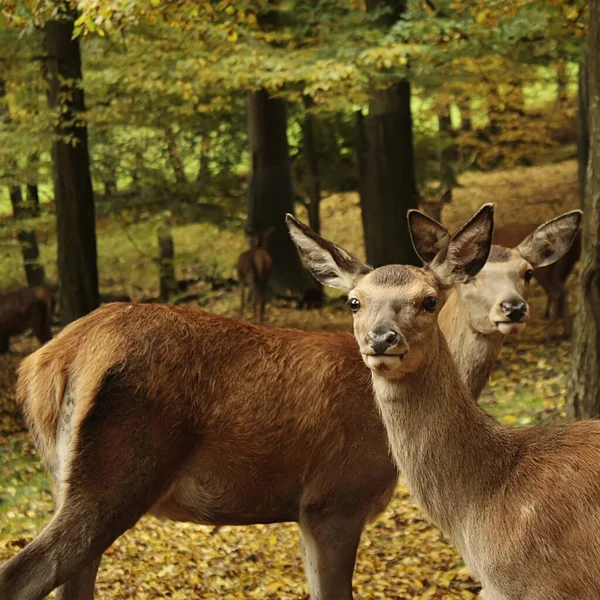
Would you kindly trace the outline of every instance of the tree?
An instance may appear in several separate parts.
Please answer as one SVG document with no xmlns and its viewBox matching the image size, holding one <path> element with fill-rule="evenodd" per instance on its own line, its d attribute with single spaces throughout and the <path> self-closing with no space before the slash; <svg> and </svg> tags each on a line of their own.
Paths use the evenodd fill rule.
<svg viewBox="0 0 600 600">
<path fill-rule="evenodd" d="M 295 247 L 287 231 L 285 220 L 285 213 L 294 213 L 294 194 L 288 148 L 286 107 L 284 101 L 270 97 L 265 90 L 248 93 L 248 132 L 251 161 L 250 181 L 248 197 L 248 219 L 250 228 L 255 231 L 265 231 L 271 227 L 274 228 L 268 240 L 268 250 L 273 258 L 273 269 L 269 283 L 282 290 L 290 289 L 301 293 L 306 286 L 306 276 Z"/>
<path fill-rule="evenodd" d="M 367 261 L 375 267 L 390 263 L 419 264 L 410 239 L 406 216 L 407 209 L 416 208 L 416 186 L 411 108 L 411 88 L 408 80 L 402 80 L 382 88 L 372 84 L 368 115 L 363 122 L 364 131 L 361 137 L 365 146 L 360 151 L 363 176 L 360 186 L 363 223 Z M 382 26 L 391 26 L 407 8 L 403 0 L 367 0 L 367 8 L 371 13 L 387 7 L 387 11 L 380 19 Z"/>
<path fill-rule="evenodd" d="M 600 371 L 598 367 L 600 360 L 600 151 L 600 2 L 594 0 L 590 5 L 587 61 L 588 65 L 588 94 L 589 154 L 587 166 L 587 177 L 584 201 L 584 216 L 582 238 L 581 271 L 578 284 L 579 290 L 579 310 L 575 323 L 568 384 L 568 401 L 571 412 L 576 418 L 588 418 L 600 416 Z"/>
<path fill-rule="evenodd" d="M 56 18 L 47 22 L 44 29 L 45 73 L 48 80 L 48 105 L 56 111 L 55 138 L 52 145 L 53 173 L 56 208 L 60 319 L 64 325 L 94 310 L 99 304 L 94 199 L 90 171 L 87 131 L 83 113 L 85 109 L 79 40 L 72 37 L 76 13 L 65 5 Z"/>
</svg>

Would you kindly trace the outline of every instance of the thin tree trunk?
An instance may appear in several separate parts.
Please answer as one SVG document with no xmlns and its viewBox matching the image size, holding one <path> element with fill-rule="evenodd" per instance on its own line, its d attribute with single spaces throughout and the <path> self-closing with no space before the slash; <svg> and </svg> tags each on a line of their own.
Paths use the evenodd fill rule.
<svg viewBox="0 0 600 600">
<path fill-rule="evenodd" d="M 43 286 L 45 283 L 45 271 L 43 266 L 40 261 L 40 257 L 39 248 L 35 231 L 26 229 L 20 229 L 17 235 L 21 248 L 26 278 L 29 286 Z M 28 202 L 24 202 L 21 187 L 13 185 L 10 189 L 10 196 L 13 209 L 13 218 L 17 221 L 35 216 L 35 207 Z"/>
<path fill-rule="evenodd" d="M 251 160 L 252 158 L 248 199 L 248 225 L 255 231 L 265 231 L 273 226 L 273 230 L 268 239 L 268 250 L 273 259 L 273 271 L 269 281 L 270 285 L 281 291 L 289 290 L 302 293 L 306 287 L 307 279 L 296 249 L 288 233 L 285 223 L 285 213 L 294 213 L 294 194 L 288 148 L 286 107 L 282 100 L 270 98 L 265 90 L 250 92 L 248 99 L 248 132 Z"/>
<path fill-rule="evenodd" d="M 577 151 L 578 157 L 578 172 L 580 199 L 583 206 L 585 194 L 587 173 L 587 168 L 589 156 L 589 100 L 588 77 L 588 59 L 586 54 L 579 66 L 578 87 Z"/>
<path fill-rule="evenodd" d="M 556 70 L 557 94 L 557 99 L 559 103 L 565 103 L 568 99 L 568 90 L 567 92 L 568 84 L 567 64 L 564 59 L 560 59 L 557 61 Z"/>
<path fill-rule="evenodd" d="M 210 180 L 209 153 L 211 142 L 209 134 L 202 134 L 202 137 L 200 145 L 199 162 L 199 168 L 196 180 L 197 183 L 201 189 L 201 191 L 209 184 Z"/>
<path fill-rule="evenodd" d="M 90 170 L 87 129 L 82 117 L 85 110 L 79 39 L 72 40 L 73 24 L 77 14 L 74 10 L 62 9 L 60 19 L 47 22 L 44 31 L 44 45 L 47 56 L 45 64 L 45 74 L 48 80 L 48 99 L 50 108 L 54 110 L 59 119 L 55 129 L 55 139 L 52 146 L 54 189 L 56 205 L 60 319 L 64 325 L 94 310 L 99 304 L 94 198 Z"/>
<path fill-rule="evenodd" d="M 472 98 L 468 97 L 463 99 L 459 106 L 460 113 L 461 117 L 461 131 L 466 132 L 472 131 L 473 127 L 472 118 L 471 99 Z"/>
<path fill-rule="evenodd" d="M 187 180 L 185 175 L 183 163 L 181 159 L 175 136 L 170 127 L 166 127 L 164 131 L 167 148 L 167 155 L 171 166 L 175 175 L 176 180 L 178 184 L 185 184 Z"/>
<path fill-rule="evenodd" d="M 363 158 L 364 180 L 361 186 L 361 205 L 367 262 L 376 267 L 389 263 L 420 264 L 410 241 L 406 216 L 407 209 L 416 208 L 416 185 L 411 106 L 411 89 L 409 81 L 401 81 L 386 89 L 372 89 L 369 104 L 369 114 L 364 120 Z M 367 0 L 367 10 L 372 12 L 384 7 L 389 9 L 380 20 L 381 28 L 389 28 L 399 19 L 407 6 L 404 0 Z"/>
<path fill-rule="evenodd" d="M 174 244 L 170 228 L 163 224 L 158 231 L 158 244 L 159 252 L 158 256 L 160 285 L 159 300 L 164 303 L 168 302 L 178 291 L 174 262 Z"/>
<path fill-rule="evenodd" d="M 20 244 L 26 278 L 28 285 L 33 286 L 40 286 L 45 284 L 45 272 L 40 260 L 39 248 L 35 231 L 22 229 L 17 234 L 17 238 Z M 16 184 L 9 187 L 10 198 L 13 209 L 13 218 L 18 221 L 24 218 L 33 217 L 39 215 L 39 199 L 37 195 L 37 185 L 27 184 L 27 202 L 23 201 L 21 185 Z M 0 111 L 4 123 L 11 123 L 10 114 L 4 104 L 6 93 L 5 81 L 0 78 L 0 100 L 2 107 Z M 18 162 L 14 159 L 14 166 L 11 170 L 16 171 Z"/>
<path fill-rule="evenodd" d="M 320 234 L 321 228 L 320 215 L 321 187 L 319 173 L 319 160 L 315 138 L 314 125 L 314 116 L 309 110 L 313 103 L 312 97 L 304 96 L 305 115 L 303 121 L 303 142 L 304 156 L 307 169 L 308 181 L 308 191 L 309 199 L 308 210 L 309 224 L 314 231 Z"/>
<path fill-rule="evenodd" d="M 600 359 L 600 157 L 600 2 L 596 1 L 590 3 L 588 38 L 588 80 L 589 122 L 589 157 L 587 165 L 587 178 L 584 202 L 584 220 L 582 234 L 581 272 L 579 283 L 579 310 L 576 318 L 571 353 L 571 359 L 567 395 L 571 414 L 578 418 L 590 418 L 600 416 L 600 371 L 598 367 Z"/>
</svg>

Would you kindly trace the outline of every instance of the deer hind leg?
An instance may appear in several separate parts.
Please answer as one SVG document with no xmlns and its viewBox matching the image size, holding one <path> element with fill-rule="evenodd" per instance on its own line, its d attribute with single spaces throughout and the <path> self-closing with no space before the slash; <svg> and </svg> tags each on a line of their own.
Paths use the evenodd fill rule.
<svg viewBox="0 0 600 600">
<path fill-rule="evenodd" d="M 352 580 L 358 547 L 363 527 L 363 520 L 334 516 L 314 516 L 303 514 L 300 520 L 303 558 L 309 587 L 311 600 L 352 600 Z"/>
<path fill-rule="evenodd" d="M 56 592 L 55 600 L 93 600 L 94 596 L 94 591 L 97 573 L 102 558 L 97 558 L 85 568 L 63 585 L 58 588 Z"/>
<path fill-rule="evenodd" d="M 40 600 L 58 586 L 63 586 L 58 597 L 81 600 L 88 600 L 93 589 L 96 569 L 102 554 L 123 532 L 132 527 L 170 485 L 174 473 L 188 454 L 191 436 L 180 434 L 157 411 L 153 413 L 151 403 L 137 395 L 136 402 L 124 403 L 123 397 L 131 396 L 132 390 L 119 385 L 114 376 L 108 375 L 93 407 L 75 434 L 78 442 L 68 459 L 69 471 L 59 484 L 58 508 L 52 520 L 37 538 L 0 568 L 0 598 L 14 600 Z M 67 469 L 58 466 L 58 472 L 66 473 Z"/>
</svg>

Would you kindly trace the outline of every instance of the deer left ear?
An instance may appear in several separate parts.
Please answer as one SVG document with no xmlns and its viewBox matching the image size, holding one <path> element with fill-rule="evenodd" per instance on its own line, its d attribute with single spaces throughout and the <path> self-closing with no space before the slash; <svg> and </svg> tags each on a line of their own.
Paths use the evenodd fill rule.
<svg viewBox="0 0 600 600">
<path fill-rule="evenodd" d="M 324 239 L 303 223 L 287 213 L 286 220 L 291 236 L 299 251 L 306 265 L 316 279 L 324 284 L 347 292 L 351 291 L 365 274 L 369 273 L 372 269 L 357 258 L 337 245 Z"/>
<path fill-rule="evenodd" d="M 540 226 L 522 242 L 516 248 L 523 258 L 535 268 L 543 267 L 552 264 L 564 256 L 571 246 L 580 228 L 582 217 L 582 211 L 575 210 L 553 219 Z"/>
<path fill-rule="evenodd" d="M 415 250 L 420 259 L 426 264 L 432 262 L 435 257 L 448 243 L 450 239 L 450 235 L 443 225 L 417 210 L 412 209 L 407 212 L 408 225 L 412 243 Z"/>
<path fill-rule="evenodd" d="M 475 277 L 484 266 L 488 258 L 491 247 L 493 230 L 493 217 L 494 211 L 493 204 L 486 204 L 464 225 L 453 235 L 446 247 L 441 250 L 428 267 L 436 276 L 442 286 L 448 288 L 458 284 L 466 282 Z"/>
</svg>

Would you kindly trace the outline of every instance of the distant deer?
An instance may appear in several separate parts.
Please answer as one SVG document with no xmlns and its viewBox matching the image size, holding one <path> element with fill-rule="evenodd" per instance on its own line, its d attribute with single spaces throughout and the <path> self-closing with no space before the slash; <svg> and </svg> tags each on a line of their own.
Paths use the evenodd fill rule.
<svg viewBox="0 0 600 600">
<path fill-rule="evenodd" d="M 42 345 L 52 338 L 51 325 L 55 309 L 55 297 L 51 290 L 43 287 L 27 287 L 8 292 L 0 295 L 0 355 L 9 351 L 10 337 L 20 334 L 30 329 Z"/>
<path fill-rule="evenodd" d="M 458 548 L 472 574 L 481 581 L 484 600 L 597 600 L 600 596 L 600 422 L 584 421 L 550 427 L 511 429 L 500 425 L 475 404 L 458 371 L 436 317 L 451 286 L 468 284 L 486 262 L 492 243 L 493 207 L 487 204 L 451 238 L 449 244 L 422 269 L 410 266 L 391 265 L 373 269 L 301 224 L 290 219 L 292 234 L 313 274 L 323 283 L 345 291 L 353 314 L 354 332 L 362 357 L 371 372 L 375 396 L 389 439 L 393 458 L 418 503 Z M 527 250 L 541 262 L 549 249 L 546 240 L 532 237 Z M 562 237 L 564 222 L 555 224 L 553 233 Z"/>
<path fill-rule="evenodd" d="M 272 258 L 266 247 L 267 239 L 274 228 L 270 228 L 264 232 L 258 232 L 251 229 L 246 230 L 251 242 L 251 248 L 240 255 L 238 259 L 237 269 L 240 286 L 240 318 L 244 317 L 246 300 L 246 287 L 249 291 L 249 297 L 252 301 L 254 309 L 254 319 L 258 318 L 259 323 L 263 323 L 267 287 L 272 268 Z"/>
<path fill-rule="evenodd" d="M 91 600 L 101 553 L 144 514 L 217 526 L 292 521 L 300 523 L 306 572 L 313 600 L 351 600 L 352 576 L 360 537 L 365 524 L 386 508 L 396 485 L 397 471 L 389 454 L 387 438 L 373 396 L 369 374 L 352 335 L 260 327 L 186 307 L 143 304 L 109 304 L 68 326 L 57 338 L 22 362 L 16 394 L 40 453 L 55 482 L 57 510 L 50 524 L 36 539 L 0 569 L 0 598 L 36 600 L 60 585 L 57 600 Z M 410 222 L 422 256 L 446 246 L 451 236 L 440 227 L 426 228 L 418 217 Z M 457 360 L 463 356 L 463 340 L 469 339 L 471 323 L 464 319 L 462 330 L 449 318 Z M 456 298 L 457 309 L 464 315 L 466 302 L 480 303 L 489 290 L 486 284 Z M 516 260 L 490 266 L 489 281 L 515 269 L 515 282 L 522 266 Z M 490 348 L 478 349 L 493 365 L 498 350 L 496 324 L 492 332 L 477 337 L 490 340 Z M 565 244 L 562 236 L 545 237 L 543 225 L 538 236 L 549 246 Z M 504 295 L 495 295 L 493 305 L 503 302 Z M 345 254 L 338 257 L 342 264 L 351 257 Z"/>
<path fill-rule="evenodd" d="M 549 335 L 553 334 L 557 322 L 559 318 L 563 319 L 565 335 L 570 337 L 572 326 L 568 304 L 568 292 L 566 281 L 580 257 L 581 243 L 581 238 L 578 234 L 569 249 L 562 258 L 551 265 L 534 270 L 534 277 L 545 291 L 547 298 L 545 313 L 546 318 L 550 317 Z M 528 223 L 515 223 L 494 228 L 494 243 L 511 247 L 516 244 L 535 229 L 535 225 Z"/>
<path fill-rule="evenodd" d="M 436 221 L 441 223 L 442 221 L 441 217 L 444 206 L 452 202 L 452 189 L 450 188 L 433 198 L 417 193 L 416 197 L 419 208 L 428 216 Z"/>
</svg>

